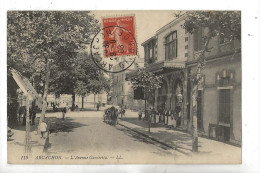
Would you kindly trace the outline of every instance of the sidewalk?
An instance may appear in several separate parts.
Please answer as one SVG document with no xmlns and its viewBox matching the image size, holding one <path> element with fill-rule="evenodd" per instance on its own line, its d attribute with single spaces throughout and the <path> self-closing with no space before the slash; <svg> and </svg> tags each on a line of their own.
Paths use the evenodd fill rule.
<svg viewBox="0 0 260 173">
<path fill-rule="evenodd" d="M 42 138 L 40 138 L 40 134 L 37 134 L 37 127 L 32 125 L 30 134 L 31 140 L 30 139 L 31 153 L 28 153 L 30 154 L 25 153 L 25 141 L 26 135 L 25 126 L 18 125 L 15 129 L 12 129 L 12 132 L 14 132 L 14 135 L 7 140 L 8 161 L 8 163 L 16 163 L 14 164 L 21 163 L 28 163 L 29 160 L 30 163 L 34 162 L 35 157 L 40 155 L 44 155 L 44 148 L 46 144 L 46 139 Z M 26 160 L 22 159 L 22 156 L 29 156 L 28 161 L 26 158 Z"/>
<path fill-rule="evenodd" d="M 118 121 L 119 124 L 134 131 L 150 138 L 172 148 L 189 156 L 191 160 L 188 162 L 195 163 L 241 163 L 241 148 L 217 141 L 201 137 L 199 137 L 198 142 L 199 148 L 199 152 L 197 153 L 192 152 L 192 137 L 190 134 L 180 131 L 175 130 L 171 128 L 163 126 L 162 124 L 152 124 L 150 129 L 150 133 L 148 133 L 148 122 L 143 120 L 138 120 L 137 116 L 137 112 L 133 112 L 129 110 L 126 112 L 126 116 Z"/>
</svg>

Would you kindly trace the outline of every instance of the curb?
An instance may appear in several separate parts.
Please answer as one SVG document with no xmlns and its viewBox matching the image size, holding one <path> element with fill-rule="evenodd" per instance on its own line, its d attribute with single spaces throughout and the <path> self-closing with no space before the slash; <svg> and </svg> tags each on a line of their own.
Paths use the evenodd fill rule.
<svg viewBox="0 0 260 173">
<path fill-rule="evenodd" d="M 181 153 L 186 155 L 190 155 L 190 154 L 183 151 L 178 148 L 180 148 L 185 149 L 181 147 L 180 147 L 175 144 L 174 145 L 174 146 L 169 145 L 154 138 L 148 135 L 134 129 L 122 124 L 118 122 L 118 124 L 137 133 L 154 141 L 158 143 L 160 143 L 160 144 L 175 150 Z"/>
</svg>

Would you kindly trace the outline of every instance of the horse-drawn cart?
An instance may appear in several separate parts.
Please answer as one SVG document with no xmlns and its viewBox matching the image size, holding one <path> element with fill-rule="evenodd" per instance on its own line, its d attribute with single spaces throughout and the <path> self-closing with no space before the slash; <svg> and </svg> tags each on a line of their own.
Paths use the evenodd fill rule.
<svg viewBox="0 0 260 173">
<path fill-rule="evenodd" d="M 118 110 L 117 108 L 116 110 L 116 108 L 112 106 L 112 107 L 109 108 L 104 110 L 104 114 L 103 119 L 104 117 L 104 122 L 115 126 L 117 123 L 118 113 L 119 115 Z"/>
</svg>

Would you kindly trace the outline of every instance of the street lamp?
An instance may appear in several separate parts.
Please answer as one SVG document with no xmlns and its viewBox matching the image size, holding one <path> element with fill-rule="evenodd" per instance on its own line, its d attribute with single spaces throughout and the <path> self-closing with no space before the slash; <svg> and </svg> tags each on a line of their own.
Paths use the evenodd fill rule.
<svg viewBox="0 0 260 173">
<path fill-rule="evenodd" d="M 181 91 L 179 91 L 179 93 L 177 95 L 177 99 L 178 103 L 182 103 L 183 99 L 183 97 L 181 93 Z"/>
</svg>

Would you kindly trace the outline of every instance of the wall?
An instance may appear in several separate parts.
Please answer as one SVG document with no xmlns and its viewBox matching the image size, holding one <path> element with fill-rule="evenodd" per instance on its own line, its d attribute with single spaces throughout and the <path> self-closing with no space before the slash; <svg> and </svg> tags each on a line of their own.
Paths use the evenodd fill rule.
<svg viewBox="0 0 260 173">
<path fill-rule="evenodd" d="M 241 65 L 241 59 L 240 54 L 236 54 L 233 56 L 231 55 L 228 57 L 206 63 L 205 69 L 203 69 L 202 74 L 205 74 L 205 83 L 203 91 L 203 128 L 206 135 L 208 131 L 208 127 L 209 123 L 217 124 L 219 115 L 219 102 L 218 98 L 219 96 L 219 92 L 217 88 L 216 81 L 217 80 L 216 73 L 222 72 L 224 70 L 230 70 L 234 71 L 234 78 L 235 84 L 234 82 L 233 88 L 231 92 L 231 99 L 233 102 L 233 107 L 231 108 L 232 116 L 231 114 L 233 125 L 233 130 L 231 130 L 231 141 L 235 143 L 241 143 L 241 132 L 242 134 L 241 127 L 241 80 L 242 76 Z M 191 74 L 195 73 L 196 69 L 194 66 L 191 69 Z"/>
<path fill-rule="evenodd" d="M 158 53 L 157 61 L 164 61 L 165 59 L 165 44 L 164 46 L 165 41 L 165 37 L 169 34 L 175 31 L 177 31 L 177 58 L 172 61 L 184 61 L 188 59 L 185 56 L 185 44 L 186 46 L 185 39 L 185 31 L 181 26 L 184 22 L 184 20 L 180 20 L 182 21 L 178 21 L 173 25 L 168 28 L 164 31 L 157 32 L 157 55 Z"/>
</svg>

